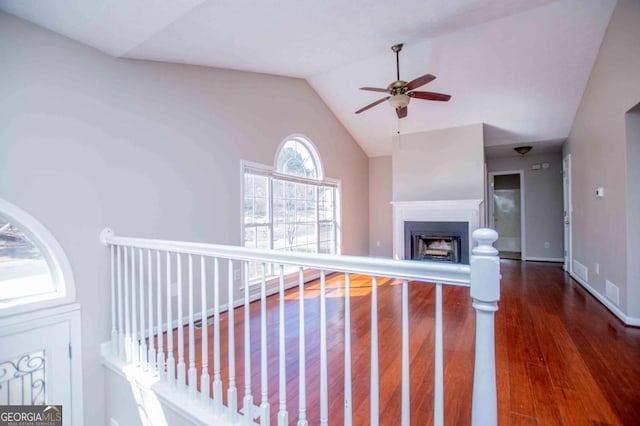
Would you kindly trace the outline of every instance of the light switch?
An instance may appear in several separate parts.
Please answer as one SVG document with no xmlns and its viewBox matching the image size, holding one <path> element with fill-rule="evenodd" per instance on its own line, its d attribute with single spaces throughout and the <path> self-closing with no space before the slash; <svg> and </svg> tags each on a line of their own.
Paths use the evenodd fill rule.
<svg viewBox="0 0 640 426">
<path fill-rule="evenodd" d="M 596 196 L 599 197 L 604 197 L 604 188 L 602 187 L 598 187 L 596 190 Z"/>
</svg>

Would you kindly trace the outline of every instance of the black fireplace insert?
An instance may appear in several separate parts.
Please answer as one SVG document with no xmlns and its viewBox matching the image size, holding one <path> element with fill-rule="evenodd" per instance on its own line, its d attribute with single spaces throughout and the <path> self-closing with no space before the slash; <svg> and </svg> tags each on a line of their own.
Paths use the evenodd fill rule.
<svg viewBox="0 0 640 426">
<path fill-rule="evenodd" d="M 469 255 L 468 222 L 404 222 L 405 234 L 405 258 L 415 260 L 424 260 L 469 264 Z"/>
</svg>

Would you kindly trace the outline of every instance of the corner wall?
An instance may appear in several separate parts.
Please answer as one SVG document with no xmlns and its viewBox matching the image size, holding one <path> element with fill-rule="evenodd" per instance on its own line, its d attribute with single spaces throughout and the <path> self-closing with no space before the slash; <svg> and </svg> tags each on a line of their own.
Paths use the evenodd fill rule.
<svg viewBox="0 0 640 426">
<path fill-rule="evenodd" d="M 239 245 L 241 241 L 240 159 L 270 164 L 282 139 L 295 132 L 307 135 L 318 148 L 327 176 L 342 180 L 342 253 L 364 255 L 368 254 L 368 215 L 362 213 L 368 206 L 368 158 L 305 80 L 177 64 L 117 59 L 6 14 L 0 14 L 0 197 L 27 211 L 47 227 L 63 247 L 71 263 L 77 286 L 77 297 L 82 309 L 82 322 L 85 424 L 104 424 L 103 375 L 99 360 L 99 344 L 109 338 L 109 309 L 108 250 L 97 241 L 100 231 L 108 225 L 119 235 Z"/>
<path fill-rule="evenodd" d="M 627 158 L 625 124 L 626 113 L 640 101 L 640 50 L 637 45 L 640 38 L 640 0 L 619 0 L 613 13 L 575 119 L 568 139 L 564 147 L 564 154 L 572 153 L 572 181 L 573 259 L 588 267 L 588 279 L 584 283 L 606 304 L 623 317 L 633 317 L 640 323 L 640 300 L 628 296 L 634 292 L 629 287 L 639 288 L 640 282 L 629 281 L 627 275 L 627 262 L 637 262 L 637 259 L 630 259 L 627 244 L 626 190 L 627 186 L 626 165 Z M 605 296 L 605 279 L 619 287 L 620 301 L 618 305 Z M 596 198 L 594 190 L 604 186 L 605 194 L 604 198 Z M 595 271 L 595 264 L 600 266 L 599 275 Z"/>
</svg>

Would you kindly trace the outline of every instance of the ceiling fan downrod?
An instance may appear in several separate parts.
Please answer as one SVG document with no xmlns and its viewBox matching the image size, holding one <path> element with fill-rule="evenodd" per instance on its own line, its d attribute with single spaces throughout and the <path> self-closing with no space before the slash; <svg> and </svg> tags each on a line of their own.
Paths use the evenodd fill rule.
<svg viewBox="0 0 640 426">
<path fill-rule="evenodd" d="M 391 49 L 396 55 L 396 64 L 397 76 L 397 80 L 400 80 L 399 73 L 399 53 L 402 49 L 403 45 L 401 42 L 401 44 L 397 44 L 392 46 Z"/>
</svg>

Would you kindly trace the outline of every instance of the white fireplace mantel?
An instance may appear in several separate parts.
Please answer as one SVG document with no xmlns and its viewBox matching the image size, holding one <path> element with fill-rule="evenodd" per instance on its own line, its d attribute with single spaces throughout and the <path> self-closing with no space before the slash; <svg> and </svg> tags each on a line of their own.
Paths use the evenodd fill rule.
<svg viewBox="0 0 640 426">
<path fill-rule="evenodd" d="M 473 245 L 471 237 L 472 232 L 478 228 L 484 220 L 483 200 L 439 200 L 435 201 L 392 201 L 393 209 L 393 257 L 396 259 L 405 259 L 404 246 L 404 223 L 408 221 L 468 222 L 469 232 L 469 254 Z"/>
</svg>

